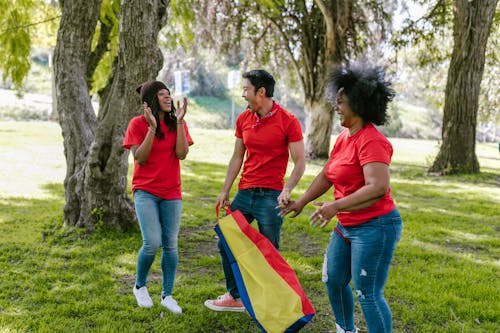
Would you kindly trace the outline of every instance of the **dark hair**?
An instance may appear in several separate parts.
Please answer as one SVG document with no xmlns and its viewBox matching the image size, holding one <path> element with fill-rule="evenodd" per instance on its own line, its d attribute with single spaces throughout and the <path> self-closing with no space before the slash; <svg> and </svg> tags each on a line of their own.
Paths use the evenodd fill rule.
<svg viewBox="0 0 500 333">
<path fill-rule="evenodd" d="M 255 87 L 255 91 L 262 87 L 266 89 L 266 97 L 273 97 L 275 81 L 272 75 L 266 71 L 262 69 L 256 69 L 258 70 L 253 70 L 243 73 L 242 77 L 249 80 L 251 84 Z"/>
<path fill-rule="evenodd" d="M 161 110 L 159 102 L 157 95 L 152 98 L 152 105 L 149 105 L 156 120 L 157 126 L 155 135 L 160 139 L 164 139 L 164 134 L 161 130 L 159 125 L 160 123 L 159 114 Z M 166 113 L 164 117 L 164 123 L 169 129 L 169 131 L 176 131 L 177 126 L 176 124 L 177 120 L 176 115 L 176 109 L 174 105 L 174 101 L 172 99 L 171 106 L 171 111 Z M 170 94 L 170 91 L 167 87 L 167 89 Z"/>
<path fill-rule="evenodd" d="M 395 92 L 391 87 L 391 83 L 385 79 L 385 71 L 381 66 L 373 65 L 366 63 L 355 63 L 345 66 L 337 66 L 327 75 L 325 99 L 331 104 L 335 106 L 337 94 L 342 87 L 343 89 L 341 93 L 346 95 L 349 101 L 349 106 L 354 113 L 362 118 L 364 123 L 370 122 L 376 125 L 382 125 L 386 123 L 388 119 L 387 110 L 388 103 L 394 99 Z"/>
<path fill-rule="evenodd" d="M 158 99 L 157 94 L 159 90 L 166 89 L 170 94 L 170 91 L 166 85 L 160 81 L 156 81 L 150 80 L 146 81 L 136 88 L 137 93 L 141 94 L 141 101 L 146 102 L 151 109 L 154 116 L 158 125 L 160 124 L 159 114 L 161 110 Z M 173 101 L 172 102 L 171 111 L 167 113 L 164 118 L 164 122 L 168 127 L 170 131 L 176 131 L 176 120 L 175 112 L 176 110 Z M 157 126 L 155 135 L 160 139 L 164 139 L 164 134 L 161 130 L 160 126 Z"/>
</svg>

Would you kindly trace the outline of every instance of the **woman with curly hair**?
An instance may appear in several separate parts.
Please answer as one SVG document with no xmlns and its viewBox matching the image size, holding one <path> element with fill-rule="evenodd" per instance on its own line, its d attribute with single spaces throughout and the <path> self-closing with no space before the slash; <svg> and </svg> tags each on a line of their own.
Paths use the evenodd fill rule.
<svg viewBox="0 0 500 333">
<path fill-rule="evenodd" d="M 349 282 L 353 281 L 356 297 L 360 303 L 369 333 L 392 332 L 392 317 L 390 309 L 383 295 L 391 261 L 397 244 L 402 234 L 402 219 L 391 196 L 389 170 L 389 166 L 393 151 L 391 143 L 374 125 L 383 125 L 387 119 L 387 104 L 394 98 L 394 93 L 389 82 L 385 80 L 385 73 L 381 67 L 364 64 L 356 64 L 351 66 L 341 66 L 334 69 L 328 77 L 326 88 L 326 97 L 337 113 L 341 124 L 345 129 L 338 137 L 326 165 L 302 196 L 282 209 L 283 216 L 293 212 L 292 217 L 298 216 L 306 204 L 318 198 L 333 186 L 334 190 L 334 201 L 313 203 L 318 207 L 311 215 L 310 221 L 313 226 L 325 227 L 335 215 L 338 220 L 327 248 L 323 265 L 323 279 L 335 317 L 337 332 L 357 332 L 354 321 L 354 297 Z"/>
</svg>

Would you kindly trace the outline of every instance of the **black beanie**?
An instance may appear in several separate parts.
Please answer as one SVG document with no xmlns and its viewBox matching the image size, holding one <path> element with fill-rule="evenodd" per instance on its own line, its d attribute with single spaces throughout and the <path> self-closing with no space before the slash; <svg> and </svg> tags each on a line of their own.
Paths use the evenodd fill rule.
<svg viewBox="0 0 500 333">
<path fill-rule="evenodd" d="M 137 87 L 136 91 L 141 95 L 141 101 L 143 102 L 147 102 L 148 106 L 151 106 L 153 102 L 154 97 L 156 96 L 157 92 L 163 89 L 169 90 L 165 84 L 163 82 L 150 80 L 143 83 L 138 87 Z"/>
</svg>

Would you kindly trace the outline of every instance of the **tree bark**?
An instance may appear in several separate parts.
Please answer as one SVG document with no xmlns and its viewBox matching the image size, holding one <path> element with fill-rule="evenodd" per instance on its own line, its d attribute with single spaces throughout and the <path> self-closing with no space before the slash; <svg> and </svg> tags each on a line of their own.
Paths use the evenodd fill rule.
<svg viewBox="0 0 500 333">
<path fill-rule="evenodd" d="M 470 173 L 478 173 L 480 169 L 475 151 L 477 116 L 480 87 L 484 69 L 486 46 L 498 0 L 471 1 L 465 0 L 456 0 L 453 7 L 454 13 L 453 31 L 454 43 L 447 79 L 442 131 L 442 143 L 438 154 L 433 164 L 429 169 L 430 172 L 445 174 Z"/>
<path fill-rule="evenodd" d="M 63 10 L 55 53 L 55 67 L 57 106 L 64 139 L 64 148 L 67 166 L 67 171 L 64 183 L 66 204 L 64 208 L 64 225 L 84 228 L 91 232 L 98 224 L 121 229 L 129 227 L 135 220 L 133 206 L 127 195 L 128 152 L 121 147 L 126 127 L 130 118 L 141 113 L 140 102 L 135 89 L 140 83 L 148 79 L 154 79 L 161 68 L 163 58 L 157 44 L 158 31 L 166 24 L 166 11 L 169 1 L 163 0 L 124 0 L 121 5 L 120 14 L 119 50 L 106 92 L 100 102 L 99 117 L 95 116 L 86 79 L 89 65 L 88 59 L 91 52 L 91 43 L 98 18 L 101 0 L 75 0 L 62 2 Z"/>
<path fill-rule="evenodd" d="M 325 76 L 332 67 L 343 63 L 348 55 L 346 51 L 348 43 L 348 33 L 354 34 L 352 4 L 351 0 L 335 2 L 320 0 L 314 0 L 321 13 L 324 29 L 322 45 L 313 45 L 322 55 L 312 61 L 307 61 L 309 57 L 304 57 L 304 63 L 302 68 L 297 68 L 298 73 L 305 73 L 303 78 L 305 95 L 305 108 L 308 116 L 306 121 L 305 146 L 307 160 L 329 158 L 331 136 L 334 117 L 333 109 L 323 100 Z M 309 49 L 313 49 L 311 43 L 317 44 L 316 38 L 304 32 L 304 39 L 303 53 L 307 54 Z M 353 48 L 352 52 L 358 51 Z"/>
<path fill-rule="evenodd" d="M 305 102 L 305 106 L 308 116 L 306 120 L 306 130 L 305 134 L 306 150 L 306 156 L 308 160 L 321 159 L 326 159 L 329 157 L 330 149 L 330 142 L 332 130 L 334 114 L 331 107 L 328 106 L 323 100 L 319 101 L 306 98 Z"/>
<path fill-rule="evenodd" d="M 83 193 L 83 182 L 79 180 L 85 179 L 84 168 L 89 149 L 94 137 L 97 126 L 97 120 L 92 105 L 88 87 L 85 78 L 87 63 L 87 57 L 89 53 L 92 38 L 99 13 L 101 0 L 61 1 L 62 15 L 54 56 L 54 64 L 57 110 L 64 140 L 64 150 L 67 167 L 64 183 L 66 204 L 64 208 L 64 218 L 65 224 L 77 224 L 80 218 L 80 198 Z"/>
<path fill-rule="evenodd" d="M 383 22 L 391 17 L 385 12 L 388 2 L 392 11 L 394 1 L 374 1 L 362 2 L 351 0 L 277 1 L 219 1 L 205 0 L 198 2 L 198 20 L 204 27 L 208 26 L 226 41 L 219 49 L 224 49 L 228 45 L 240 45 L 241 38 L 250 38 L 253 47 L 252 51 L 263 64 L 269 63 L 269 53 L 273 54 L 274 62 L 279 65 L 278 72 L 294 67 L 304 92 L 304 103 L 308 118 L 306 126 L 305 147 L 307 159 L 328 158 L 334 114 L 332 108 L 323 102 L 325 74 L 335 65 L 341 64 L 349 59 L 351 55 L 358 55 L 369 45 L 374 44 L 372 37 L 373 23 L 380 25 L 380 30 L 385 31 Z M 209 39 L 205 36 L 206 30 L 201 29 L 201 40 L 209 40 L 213 44 L 219 42 L 216 38 Z M 268 53 L 269 45 L 273 45 L 273 51 Z M 256 21 L 262 24 L 256 31 Z M 249 31 L 257 32 L 247 36 Z"/>
</svg>

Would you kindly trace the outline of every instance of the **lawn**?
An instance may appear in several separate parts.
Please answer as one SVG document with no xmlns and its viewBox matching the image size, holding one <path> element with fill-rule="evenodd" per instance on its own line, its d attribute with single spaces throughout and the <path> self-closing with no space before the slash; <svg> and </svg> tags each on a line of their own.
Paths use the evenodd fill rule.
<svg viewBox="0 0 500 333">
<path fill-rule="evenodd" d="M 131 291 L 134 279 L 136 254 L 141 242 L 139 228 L 125 232 L 101 229 L 89 237 L 77 230 L 67 230 L 61 226 L 64 198 L 63 182 L 65 170 L 61 131 L 57 124 L 46 122 L 0 122 L 0 332 L 173 332 L 178 333 L 227 332 L 260 332 L 246 313 L 216 313 L 205 308 L 202 302 L 225 291 L 213 226 L 215 219 L 214 204 L 224 178 L 234 139 L 231 130 L 191 129 L 195 143 L 182 167 L 184 204 L 179 248 L 180 259 L 174 294 L 185 312 L 181 315 L 174 316 L 160 308 L 161 276 L 158 257 L 153 266 L 148 287 L 156 305 L 150 309 L 138 308 Z M 477 151 L 482 173 L 474 176 L 435 177 L 425 172 L 438 148 L 436 141 L 392 139 L 395 151 L 391 172 L 393 194 L 404 220 L 404 233 L 395 256 L 385 293 L 393 311 L 395 332 L 500 332 L 500 158 L 497 144 L 477 144 Z M 332 226 L 322 229 L 309 227 L 307 216 L 314 209 L 309 205 L 302 215 L 294 219 L 286 218 L 283 229 L 281 253 L 293 268 L 317 311 L 315 318 L 301 332 L 334 332 L 334 320 L 321 279 L 321 264 Z M 308 163 L 305 175 L 294 193 L 295 197 L 305 190 L 325 162 Z M 368 332 L 357 305 L 356 320 L 361 332 Z"/>
</svg>

